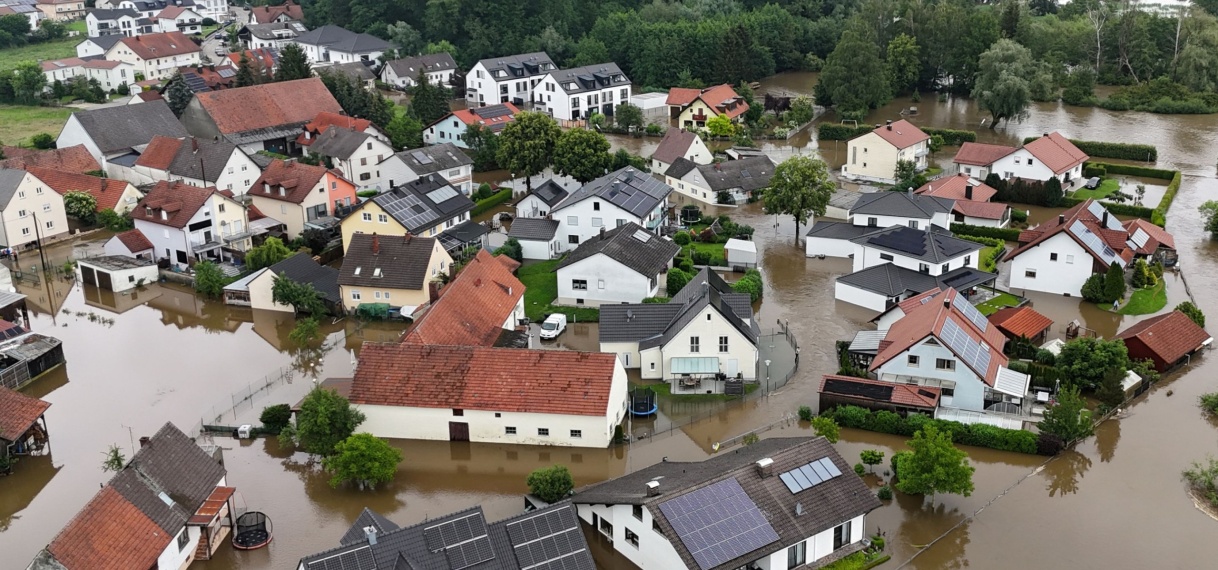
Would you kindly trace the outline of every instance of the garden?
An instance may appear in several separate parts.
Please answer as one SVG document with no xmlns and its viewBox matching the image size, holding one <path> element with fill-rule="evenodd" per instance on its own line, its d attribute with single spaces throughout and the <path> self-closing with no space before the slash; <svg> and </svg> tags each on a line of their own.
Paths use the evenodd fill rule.
<svg viewBox="0 0 1218 570">
<path fill-rule="evenodd" d="M 599 310 L 591 307 L 573 307 L 552 305 L 558 293 L 556 268 L 562 259 L 556 259 L 523 265 L 517 272 L 517 277 L 525 286 L 524 302 L 526 315 L 531 321 L 540 322 L 550 313 L 561 313 L 566 315 L 571 323 L 584 322 L 595 322 L 599 320 Z"/>
<path fill-rule="evenodd" d="M 716 217 L 703 215 L 697 205 L 687 205 L 681 209 L 681 222 L 687 226 L 687 230 L 679 232 L 673 236 L 674 242 L 681 246 L 677 259 L 678 264 L 683 260 L 689 260 L 691 267 L 702 266 L 725 267 L 727 262 L 724 250 L 726 242 L 733 238 L 751 241 L 755 230 L 750 226 L 733 222 L 729 216 L 723 215 Z"/>
</svg>

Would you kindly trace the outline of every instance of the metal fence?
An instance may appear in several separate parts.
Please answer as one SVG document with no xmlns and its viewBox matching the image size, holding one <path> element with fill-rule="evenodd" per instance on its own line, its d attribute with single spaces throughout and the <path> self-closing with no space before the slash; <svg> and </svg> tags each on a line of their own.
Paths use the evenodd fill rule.
<svg viewBox="0 0 1218 570">
<path fill-rule="evenodd" d="M 286 365 L 250 383 L 245 387 L 232 392 L 228 397 L 215 403 L 203 412 L 198 421 L 188 433 L 197 434 L 201 433 L 204 425 L 226 425 L 226 422 L 236 422 L 240 414 L 256 409 L 256 402 L 263 400 L 277 387 L 292 383 L 295 373 L 292 367 Z"/>
</svg>

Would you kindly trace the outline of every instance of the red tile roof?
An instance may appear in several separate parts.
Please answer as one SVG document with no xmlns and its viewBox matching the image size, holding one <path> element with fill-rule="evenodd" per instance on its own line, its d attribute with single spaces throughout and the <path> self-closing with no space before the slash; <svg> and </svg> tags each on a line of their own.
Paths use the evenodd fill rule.
<svg viewBox="0 0 1218 570">
<path fill-rule="evenodd" d="M 212 492 L 204 501 L 189 520 L 190 524 L 208 525 L 220 512 L 227 503 L 230 498 L 235 494 L 236 489 L 232 487 L 217 486 Z"/>
<path fill-rule="evenodd" d="M 147 102 L 163 99 L 162 95 L 158 91 L 152 90 L 148 90 L 139 92 L 136 96 L 139 97 L 142 101 Z"/>
<path fill-rule="evenodd" d="M 171 537 L 149 518 L 111 486 L 106 486 L 64 527 L 46 549 L 66 570 L 125 570 L 155 567 L 160 554 L 170 542 Z"/>
<path fill-rule="evenodd" d="M 980 166 L 988 166 L 1000 159 L 1016 151 L 1015 147 L 982 143 L 964 142 L 953 159 L 953 163 Z"/>
<path fill-rule="evenodd" d="M 254 18 L 256 23 L 262 24 L 274 22 L 279 15 L 285 15 L 292 20 L 304 20 L 302 6 L 289 0 L 283 4 L 275 6 L 262 6 L 251 8 L 251 14 Z"/>
<path fill-rule="evenodd" d="M 822 393 L 826 393 L 893 404 L 900 406 L 916 407 L 933 409 L 937 408 L 941 393 L 940 388 L 924 386 L 901 384 L 877 380 L 835 375 L 824 375 L 818 391 Z M 826 388 L 830 381 L 842 382 L 862 386 L 871 386 L 889 387 L 893 390 L 888 398 L 878 399 L 849 390 L 838 391 Z"/>
<path fill-rule="evenodd" d="M 989 202 L 998 191 L 982 182 L 964 174 L 957 175 L 933 180 L 914 191 L 918 194 L 955 200 L 969 200 L 983 202 Z M 972 198 L 966 198 L 966 188 L 973 185 Z"/>
<path fill-rule="evenodd" d="M 734 119 L 749 110 L 749 105 L 740 98 L 731 85 L 723 84 L 703 89 L 699 98 L 719 114 L 726 114 L 727 118 Z M 733 108 L 727 109 L 728 103 L 734 103 Z"/>
<path fill-rule="evenodd" d="M 1026 144 L 1024 148 L 1056 174 L 1061 174 L 1087 160 L 1088 156 L 1076 146 L 1056 131 Z"/>
<path fill-rule="evenodd" d="M 882 125 L 872 131 L 897 149 L 904 149 L 931 138 L 925 132 L 906 120 L 902 119 L 889 124 Z"/>
<path fill-rule="evenodd" d="M 1165 362 L 1170 364 L 1201 347 L 1211 337 L 1205 330 L 1179 311 L 1173 312 L 1150 318 L 1139 322 L 1117 334 L 1116 338 L 1126 340 L 1136 338 Z"/>
<path fill-rule="evenodd" d="M 52 404 L 10 389 L 0 386 L 0 439 L 6 440 L 10 442 L 15 441 L 23 435 L 45 412 Z M 0 321 L 0 323 L 12 324 L 5 321 Z"/>
<path fill-rule="evenodd" d="M 701 93 L 701 89 L 687 88 L 672 88 L 668 93 L 666 104 L 672 106 L 686 106 L 696 101 Z"/>
<path fill-rule="evenodd" d="M 98 60 L 92 60 L 84 63 L 83 67 L 95 69 L 114 69 L 124 64 L 125 62 L 118 61 Z"/>
<path fill-rule="evenodd" d="M 302 128 L 313 136 L 306 138 L 303 132 L 297 139 L 297 143 L 303 146 L 309 146 L 327 129 L 332 126 L 340 126 L 358 132 L 364 132 L 372 125 L 371 121 L 352 117 L 344 114 L 326 111 L 319 113 L 308 123 Z"/>
<path fill-rule="evenodd" d="M 101 166 L 83 145 L 75 145 L 69 147 L 50 150 L 39 150 L 19 149 L 15 147 L 3 147 L 4 155 L 8 157 L 0 162 L 0 168 L 7 168 L 24 169 L 30 166 L 36 166 L 70 172 L 81 173 L 101 170 Z"/>
<path fill-rule="evenodd" d="M 96 211 L 100 212 L 107 209 L 117 210 L 122 196 L 131 186 L 126 180 L 99 177 L 38 167 L 28 167 L 27 171 L 58 193 L 62 195 L 72 191 L 85 191 L 96 199 Z"/>
<path fill-rule="evenodd" d="M 149 191 L 132 212 L 133 219 L 178 228 L 185 227 L 193 216 L 216 192 L 214 187 L 199 188 L 179 181 L 172 182 L 160 181 Z M 167 212 L 167 219 L 162 219 L 161 211 Z"/>
<path fill-rule="evenodd" d="M 284 201 L 298 204 L 304 201 L 323 179 L 327 172 L 326 167 L 306 164 L 295 161 L 287 161 L 275 159 L 267 167 L 260 176 L 247 191 L 248 195 Z M 284 188 L 285 194 L 281 196 L 279 192 L 280 187 Z M 333 170 L 332 174 L 341 178 L 341 174 Z M 269 190 L 264 185 L 269 186 Z"/>
<path fill-rule="evenodd" d="M 511 102 L 501 104 L 511 113 L 489 119 L 485 119 L 478 115 L 475 110 L 467 109 L 463 109 L 452 112 L 452 115 L 466 125 L 477 124 L 497 129 L 513 120 L 515 115 L 520 112 Z"/>
<path fill-rule="evenodd" d="M 1142 254 L 1151 254 L 1161 246 L 1170 249 L 1175 249 L 1174 241 L 1174 237 L 1162 228 L 1146 220 L 1140 218 L 1124 222 L 1123 225 L 1130 236 L 1131 240 L 1139 229 L 1144 231 L 1149 235 L 1149 240 L 1139 247 L 1137 253 Z"/>
<path fill-rule="evenodd" d="M 354 404 L 486 410 L 491 411 L 599 416 L 607 413 L 609 395 L 618 360 L 614 354 L 545 350 L 529 350 L 472 346 L 444 346 L 408 343 L 367 343 L 363 344 L 349 399 Z"/>
<path fill-rule="evenodd" d="M 233 134 L 267 128 L 306 123 L 325 111 L 339 113 L 343 110 L 318 77 L 200 93 L 195 98 L 212 119 L 222 134 Z"/>
<path fill-rule="evenodd" d="M 971 338 L 990 351 L 989 367 L 985 370 L 972 370 L 975 374 L 991 387 L 995 384 L 999 367 L 1007 365 L 1009 359 L 1001 352 L 1007 338 L 995 327 L 988 325 L 983 332 L 968 318 L 953 306 L 952 302 L 959 293 L 954 288 L 939 293 L 927 303 L 915 307 L 892 325 L 887 332 L 877 355 L 872 362 L 870 370 L 875 371 L 885 363 L 904 353 L 912 346 L 931 336 L 938 338 L 943 346 L 950 348 L 942 339 L 942 329 L 949 317 Z M 960 354 L 960 365 L 971 366 Z"/>
<path fill-rule="evenodd" d="M 994 220 L 1002 220 L 1006 214 L 1009 207 L 1007 204 L 994 202 L 986 202 L 959 200 L 954 203 L 953 211 L 962 215 L 975 218 Z"/>
<path fill-rule="evenodd" d="M 510 269 L 485 250 L 481 250 L 443 290 L 442 295 L 405 336 L 406 342 L 434 345 L 492 346 L 503 331 L 503 326 L 524 294 L 525 287 L 512 273 Z"/>
<path fill-rule="evenodd" d="M 228 53 L 226 57 L 231 63 L 231 67 L 235 69 L 239 69 L 242 55 L 248 58 L 254 66 L 255 71 L 267 75 L 273 73 L 276 57 L 268 48 L 260 48 L 252 50 L 244 50 L 244 52 L 236 52 Z"/>
<path fill-rule="evenodd" d="M 1049 329 L 1053 323 L 1051 319 L 1034 310 L 1029 305 L 1020 307 L 1007 307 L 999 310 L 988 317 L 989 321 L 996 326 L 1014 337 L 1024 337 L 1032 339 Z"/>
<path fill-rule="evenodd" d="M 179 138 L 155 135 L 135 162 L 135 165 L 158 170 L 167 170 L 185 140 Z"/>
<path fill-rule="evenodd" d="M 153 245 L 143 233 L 137 229 L 131 229 L 113 236 L 118 239 L 131 253 L 137 253 L 148 250 L 153 249 Z"/>
<path fill-rule="evenodd" d="M 496 255 L 495 258 L 498 261 L 514 274 L 522 265 L 522 263 L 505 255 Z"/>
<path fill-rule="evenodd" d="M 1088 199 L 1076 205 L 1034 228 L 1020 232 L 1018 239 L 1020 246 L 1004 259 L 1008 261 L 1027 251 L 1055 235 L 1063 233 L 1075 241 L 1101 263 L 1105 263 L 1099 252 L 1094 251 L 1068 230 L 1075 221 L 1081 222 L 1088 230 L 1098 236 L 1115 251 L 1126 264 L 1133 259 L 1134 251 L 1128 247 L 1125 239 L 1128 235 L 1101 226 L 1104 221 L 1091 211 L 1093 200 Z"/>
<path fill-rule="evenodd" d="M 932 299 L 943 290 L 937 287 L 927 291 L 910 297 L 898 303 L 898 307 L 906 314 L 910 313 L 914 309 L 930 301 L 923 301 L 929 298 Z"/>
<path fill-rule="evenodd" d="M 135 37 L 125 37 L 119 40 L 141 59 L 148 60 L 200 52 L 201 48 L 181 32 L 175 32 L 147 34 Z"/>
<path fill-rule="evenodd" d="M 170 5 L 161 10 L 156 16 L 159 20 L 161 18 L 168 19 L 174 19 L 189 9 L 186 7 Z"/>
<path fill-rule="evenodd" d="M 698 135 L 694 132 L 673 127 L 669 127 L 653 154 L 652 159 L 668 164 L 672 164 L 679 158 L 683 158 Z"/>
<path fill-rule="evenodd" d="M 72 57 L 63 59 L 42 61 L 39 65 L 44 72 L 53 71 L 70 67 L 76 67 L 85 65 L 85 61 L 76 57 Z"/>
</svg>

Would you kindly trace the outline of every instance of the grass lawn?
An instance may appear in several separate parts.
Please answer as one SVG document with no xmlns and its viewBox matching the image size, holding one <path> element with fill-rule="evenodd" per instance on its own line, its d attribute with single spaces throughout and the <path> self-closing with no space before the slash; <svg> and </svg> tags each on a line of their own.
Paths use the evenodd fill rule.
<svg viewBox="0 0 1218 570">
<path fill-rule="evenodd" d="M 25 62 L 36 62 L 42 60 L 51 60 L 67 58 L 76 56 L 75 46 L 83 40 L 79 37 L 48 42 L 33 44 L 18 47 L 8 48 L 0 50 L 0 70 L 14 70 L 18 64 Z"/>
<path fill-rule="evenodd" d="M 524 297 L 526 316 L 532 321 L 541 322 L 547 314 L 556 312 L 566 314 L 570 323 L 585 322 L 594 322 L 599 320 L 599 310 L 591 307 L 577 307 L 555 306 L 551 304 L 557 296 L 557 279 L 556 268 L 560 260 L 551 260 L 520 267 L 516 275 L 526 287 Z"/>
<path fill-rule="evenodd" d="M 671 392 L 671 384 L 667 382 L 652 384 L 648 384 L 643 387 L 650 388 L 656 392 L 658 398 L 678 402 L 692 402 L 725 401 L 738 399 L 738 396 L 732 396 L 724 394 L 681 394 L 673 395 Z M 760 387 L 759 383 L 745 384 L 745 395 L 751 393 Z"/>
<path fill-rule="evenodd" d="M 0 139 L 4 144 L 13 145 L 26 141 L 33 135 L 44 132 L 57 136 L 68 117 L 74 109 L 57 107 L 33 107 L 0 105 Z"/>
<path fill-rule="evenodd" d="M 1012 295 L 1005 293 L 1000 293 L 999 295 L 983 303 L 976 305 L 978 311 L 987 316 L 992 314 L 1005 307 L 1013 307 L 1018 305 L 1019 299 Z"/>
<path fill-rule="evenodd" d="M 935 166 L 931 166 L 925 171 L 925 175 L 929 178 L 942 174 L 943 170 L 942 168 Z"/>
<path fill-rule="evenodd" d="M 860 551 L 845 557 L 833 563 L 823 567 L 822 570 L 864 570 L 872 568 L 889 560 L 891 556 L 867 551 Z"/>
<path fill-rule="evenodd" d="M 69 31 L 76 31 L 82 34 L 86 34 L 87 30 L 87 23 L 83 20 L 74 21 L 65 23 L 65 28 Z"/>
<path fill-rule="evenodd" d="M 1136 290 L 1131 296 L 1129 301 L 1117 311 L 1118 314 L 1127 315 L 1138 315 L 1151 314 L 1157 312 L 1165 307 L 1167 303 L 1167 298 L 1164 281 L 1160 280 L 1153 288 Z"/>
<path fill-rule="evenodd" d="M 1117 192 L 1120 188 L 1120 184 L 1118 180 L 1112 178 L 1108 178 L 1102 180 L 1099 186 L 1093 190 L 1091 189 L 1081 188 L 1073 193 L 1072 197 L 1078 199 L 1099 199 L 1107 197 Z"/>
</svg>

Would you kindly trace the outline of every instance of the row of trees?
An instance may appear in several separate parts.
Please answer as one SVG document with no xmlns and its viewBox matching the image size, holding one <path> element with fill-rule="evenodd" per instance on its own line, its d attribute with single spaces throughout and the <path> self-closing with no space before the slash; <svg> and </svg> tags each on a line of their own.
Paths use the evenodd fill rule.
<svg viewBox="0 0 1218 570">
<path fill-rule="evenodd" d="M 585 183 L 604 175 L 608 171 L 633 166 L 642 171 L 646 171 L 646 161 L 631 155 L 623 149 L 611 155 L 609 141 L 598 132 L 582 128 L 574 128 L 564 132 L 553 118 L 538 112 L 521 112 L 497 135 L 476 125 L 469 128 L 465 134 L 465 142 L 471 149 L 476 167 L 486 167 L 490 163 L 525 178 L 527 188 L 531 191 L 531 178 L 550 167 L 556 172 Z"/>
</svg>

